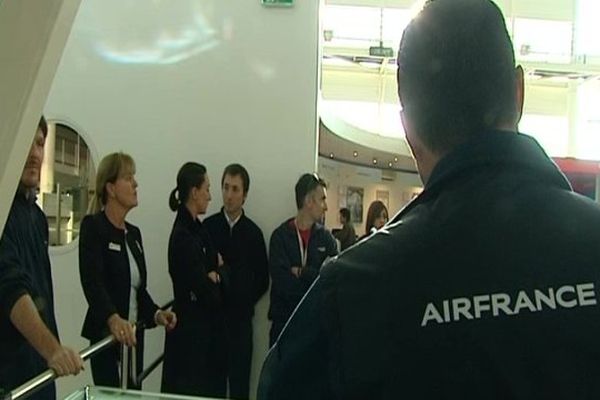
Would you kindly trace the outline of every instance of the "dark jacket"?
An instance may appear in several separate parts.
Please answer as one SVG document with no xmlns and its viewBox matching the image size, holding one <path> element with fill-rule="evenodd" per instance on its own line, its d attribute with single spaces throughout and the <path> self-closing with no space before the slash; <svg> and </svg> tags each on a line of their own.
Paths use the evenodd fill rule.
<svg viewBox="0 0 600 400">
<path fill-rule="evenodd" d="M 45 215 L 33 200 L 28 200 L 20 190 L 14 198 L 0 241 L 0 390 L 10 391 L 48 368 L 46 362 L 18 331 L 10 320 L 10 312 L 21 296 L 29 294 L 37 307 L 41 318 L 52 334 L 58 337 L 54 311 L 52 278 L 48 253 L 48 227 Z M 55 399 L 54 383 L 29 398 L 33 399 Z"/>
<path fill-rule="evenodd" d="M 140 230 L 136 226 L 126 223 L 127 236 L 123 230 L 117 228 L 109 221 L 104 212 L 85 216 L 81 223 L 79 242 L 79 266 L 81 283 L 88 303 L 88 308 L 82 330 L 82 336 L 92 341 L 96 341 L 103 338 L 109 334 L 107 322 L 110 315 L 116 313 L 122 318 L 127 320 L 129 315 L 129 302 L 131 283 L 129 259 L 125 243 L 126 237 L 131 251 L 140 273 L 140 287 L 137 292 L 138 320 L 143 321 L 148 328 L 155 326 L 154 321 L 154 315 L 158 308 L 151 298 L 146 289 L 147 279 L 147 273 Z"/>
<path fill-rule="evenodd" d="M 269 282 L 268 269 L 268 262 L 264 237 L 259 227 L 243 212 L 233 228 L 230 227 L 223 210 L 215 214 L 205 220 L 204 224 L 216 249 L 222 256 L 229 275 L 229 283 L 225 297 L 226 308 L 231 314 L 241 317 L 251 317 L 254 313 L 254 306 L 267 290 Z"/>
<path fill-rule="evenodd" d="M 291 273 L 292 266 L 301 266 L 301 255 L 297 233 L 294 223 L 294 218 L 290 218 L 281 224 L 273 233 L 270 240 L 269 259 L 269 266 L 272 282 L 270 307 L 268 316 L 272 321 L 285 322 L 290 316 L 298 303 L 318 275 L 324 260 L 337 254 L 337 245 L 331 233 L 325 229 L 323 225 L 316 223 L 312 226 L 307 252 L 307 263 L 299 279 Z"/>
<path fill-rule="evenodd" d="M 357 236 L 353 227 L 352 223 L 349 222 L 344 225 L 338 230 L 333 233 L 334 237 L 340 241 L 340 250 L 343 251 L 354 244 L 357 240 Z"/>
<path fill-rule="evenodd" d="M 436 165 L 423 192 L 381 230 L 324 267 L 321 276 L 269 354 L 262 373 L 258 399 L 376 399 L 418 398 L 424 399 L 594 399 L 600 397 L 600 364 L 598 290 L 600 283 L 600 208 L 593 201 L 573 193 L 563 175 L 532 138 L 515 133 L 488 131 L 455 149 Z"/>
<path fill-rule="evenodd" d="M 168 250 L 169 270 L 173 285 L 174 299 L 173 309 L 178 316 L 178 323 L 174 330 L 167 334 L 165 341 L 165 356 L 163 370 L 162 391 L 172 393 L 209 396 L 225 396 L 219 389 L 224 385 L 226 357 L 224 316 L 221 285 L 213 283 L 208 277 L 208 272 L 217 270 L 217 256 L 204 225 L 192 216 L 185 206 L 181 206 L 178 211 L 170 237 Z"/>
</svg>

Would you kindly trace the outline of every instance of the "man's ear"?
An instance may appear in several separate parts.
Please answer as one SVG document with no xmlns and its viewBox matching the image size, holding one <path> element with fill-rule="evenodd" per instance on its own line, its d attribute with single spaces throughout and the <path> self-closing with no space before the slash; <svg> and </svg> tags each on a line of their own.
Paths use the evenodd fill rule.
<svg viewBox="0 0 600 400">
<path fill-rule="evenodd" d="M 516 89 L 515 93 L 516 97 L 515 99 L 517 116 L 516 114 L 516 123 L 518 124 L 521 118 L 523 113 L 524 101 L 524 95 L 525 91 L 524 86 L 524 72 L 522 66 L 518 65 L 515 70 L 515 79 Z"/>
<path fill-rule="evenodd" d="M 410 121 L 410 120 L 402 110 L 401 112 L 401 118 L 402 124 L 404 128 L 405 133 L 405 137 L 411 151 L 415 160 L 418 160 L 420 156 L 420 149 L 418 145 L 417 146 L 418 140 L 414 140 L 415 136 L 414 127 Z"/>
<path fill-rule="evenodd" d="M 314 191 L 312 192 L 310 192 L 305 196 L 303 205 L 309 207 L 311 206 L 314 201 Z"/>
</svg>

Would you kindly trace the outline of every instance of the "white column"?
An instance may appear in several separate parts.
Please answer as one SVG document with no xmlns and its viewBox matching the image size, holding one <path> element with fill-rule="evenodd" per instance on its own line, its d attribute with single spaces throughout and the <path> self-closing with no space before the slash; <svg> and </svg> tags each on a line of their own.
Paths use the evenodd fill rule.
<svg viewBox="0 0 600 400">
<path fill-rule="evenodd" d="M 55 145 L 56 141 L 56 125 L 53 123 L 48 123 L 48 132 L 45 143 L 44 152 L 44 160 L 41 171 L 40 190 L 41 193 L 53 193 L 54 183 Z"/>
<path fill-rule="evenodd" d="M 569 82 L 568 93 L 567 113 L 569 125 L 568 130 L 567 157 L 577 157 L 577 134 L 579 126 L 578 84 L 575 82 Z"/>
</svg>

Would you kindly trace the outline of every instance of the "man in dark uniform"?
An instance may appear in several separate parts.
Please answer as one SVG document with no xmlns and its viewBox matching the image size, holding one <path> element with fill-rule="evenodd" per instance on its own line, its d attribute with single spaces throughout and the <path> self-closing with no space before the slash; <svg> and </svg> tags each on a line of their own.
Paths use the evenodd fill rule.
<svg viewBox="0 0 600 400">
<path fill-rule="evenodd" d="M 249 191 L 250 179 L 247 171 L 241 164 L 231 164 L 224 169 L 221 182 L 223 205 L 221 211 L 207 218 L 204 223 L 219 254 L 222 266 L 228 278 L 227 292 L 225 298 L 226 325 L 228 345 L 228 366 L 227 371 L 229 387 L 229 397 L 233 399 L 248 399 L 253 343 L 252 319 L 255 305 L 267 290 L 269 282 L 268 271 L 268 262 L 264 238 L 261 230 L 244 212 L 243 207 Z"/>
<path fill-rule="evenodd" d="M 371 238 L 347 250 L 338 259 L 324 266 L 321 275 L 296 311 L 263 365 L 258 398 L 263 399 L 589 399 L 600 398 L 600 325 L 598 297 L 600 275 L 600 208 L 592 201 L 572 192 L 567 180 L 534 139 L 516 131 L 523 107 L 523 70 L 515 65 L 514 51 L 500 10 L 491 0 L 431 0 L 405 29 L 398 54 L 398 84 L 405 133 L 425 185 L 423 192 Z"/>
<path fill-rule="evenodd" d="M 317 276 L 325 259 L 337 255 L 337 245 L 331 233 L 320 223 L 327 209 L 326 183 L 317 175 L 306 173 L 300 177 L 295 186 L 296 205 L 298 210 L 297 215 L 284 221 L 273 233 L 270 240 L 269 257 L 269 263 L 272 282 L 269 318 L 272 322 L 270 333 L 270 346 L 274 344 L 293 311 Z"/>
<path fill-rule="evenodd" d="M 59 343 L 54 310 L 52 281 L 48 251 L 48 228 L 46 218 L 43 212 L 35 203 L 37 190 L 39 183 L 47 126 L 43 116 L 39 123 L 0 242 L 0 388 L 8 392 L 49 368 L 53 369 L 59 376 L 78 373 L 84 367 L 80 355 Z M 31 399 L 55 399 L 55 384 L 50 384 L 32 396 Z"/>
</svg>

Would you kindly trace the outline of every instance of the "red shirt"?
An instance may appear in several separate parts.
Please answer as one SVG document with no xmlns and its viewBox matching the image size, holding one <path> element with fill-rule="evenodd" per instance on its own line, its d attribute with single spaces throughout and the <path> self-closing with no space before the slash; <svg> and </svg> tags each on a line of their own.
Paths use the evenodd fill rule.
<svg viewBox="0 0 600 400">
<path fill-rule="evenodd" d="M 303 244 L 304 248 L 307 248 L 311 233 L 311 229 L 302 230 L 298 229 L 298 231 L 302 239 Z"/>
<path fill-rule="evenodd" d="M 292 220 L 290 224 L 298 231 L 302 240 L 303 245 L 306 250 L 307 247 L 310 239 L 311 233 L 311 228 L 304 230 L 298 229 L 295 220 Z"/>
</svg>

